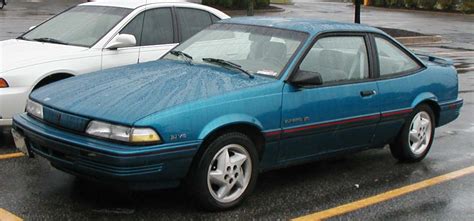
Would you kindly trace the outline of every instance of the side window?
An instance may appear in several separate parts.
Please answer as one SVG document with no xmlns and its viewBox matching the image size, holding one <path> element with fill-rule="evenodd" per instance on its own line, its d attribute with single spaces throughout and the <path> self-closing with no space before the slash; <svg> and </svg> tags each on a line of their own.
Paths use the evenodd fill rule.
<svg viewBox="0 0 474 221">
<path fill-rule="evenodd" d="M 158 9 L 153 9 L 146 11 L 144 21 L 142 38 L 141 42 L 141 46 L 165 44 L 173 43 L 174 39 L 173 20 L 172 15 L 171 8 L 160 8 Z"/>
<path fill-rule="evenodd" d="M 140 45 L 142 32 L 143 22 L 144 13 L 142 13 L 137 16 L 123 28 L 120 32 L 120 34 L 127 34 L 134 35 L 136 39 L 137 45 L 138 46 Z"/>
<path fill-rule="evenodd" d="M 380 70 L 380 74 L 383 78 L 383 76 L 391 75 L 406 72 L 414 71 L 420 68 L 419 64 L 402 51 L 397 47 L 390 42 L 382 38 L 377 37 L 375 38 L 376 44 Z"/>
<path fill-rule="evenodd" d="M 211 16 L 208 12 L 196 9 L 182 8 L 177 8 L 178 24 L 182 38 L 182 41 L 186 40 L 198 32 L 212 24 Z"/>
<path fill-rule="evenodd" d="M 367 49 L 364 37 L 360 36 L 340 36 L 336 37 L 326 37 L 318 40 L 311 49 L 303 61 L 300 66 L 300 70 L 320 74 L 324 84 L 343 81 L 358 80 L 369 78 L 369 70 Z"/>
</svg>

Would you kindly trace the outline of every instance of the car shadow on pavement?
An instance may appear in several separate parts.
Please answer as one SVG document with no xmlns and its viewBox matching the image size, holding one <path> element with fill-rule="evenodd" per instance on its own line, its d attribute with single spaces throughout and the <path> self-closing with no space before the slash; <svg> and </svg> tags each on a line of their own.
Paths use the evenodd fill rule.
<svg viewBox="0 0 474 221">
<path fill-rule="evenodd" d="M 313 210 L 318 208 L 322 209 L 332 204 L 336 204 L 358 198 L 368 194 L 377 193 L 378 189 L 384 190 L 390 186 L 405 183 L 412 173 L 425 173 L 429 160 L 419 164 L 400 164 L 390 156 L 389 150 L 385 148 L 358 153 L 350 156 L 332 158 L 302 165 L 280 169 L 260 174 L 257 186 L 252 195 L 239 207 L 227 212 L 203 213 L 186 192 L 183 187 L 166 190 L 142 191 L 133 191 L 125 188 L 101 184 L 76 178 L 72 188 L 71 200 L 82 205 L 86 205 L 93 216 L 108 216 L 112 215 L 141 218 L 153 217 L 159 214 L 162 219 L 186 219 L 190 217 L 202 219 L 221 217 L 244 219 L 254 219 L 258 217 L 287 217 L 283 214 L 294 212 L 294 207 L 303 210 L 308 209 Z M 281 210 L 288 207 L 288 211 Z"/>
</svg>

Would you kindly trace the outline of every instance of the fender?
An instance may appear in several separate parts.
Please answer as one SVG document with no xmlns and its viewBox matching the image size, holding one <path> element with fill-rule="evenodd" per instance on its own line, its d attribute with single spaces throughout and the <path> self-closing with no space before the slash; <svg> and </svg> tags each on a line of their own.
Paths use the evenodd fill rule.
<svg viewBox="0 0 474 221">
<path fill-rule="evenodd" d="M 435 102 L 438 106 L 438 99 L 433 93 L 429 92 L 423 92 L 416 97 L 411 104 L 411 108 L 413 109 L 414 108 L 421 103 L 427 100 L 429 100 Z"/>
<path fill-rule="evenodd" d="M 221 116 L 213 120 L 206 125 L 200 133 L 198 137 L 199 140 L 203 140 L 210 134 L 220 128 L 231 125 L 236 124 L 246 124 L 254 126 L 258 128 L 262 131 L 263 127 L 260 121 L 253 117 L 248 115 L 242 114 L 231 114 L 227 115 Z"/>
</svg>

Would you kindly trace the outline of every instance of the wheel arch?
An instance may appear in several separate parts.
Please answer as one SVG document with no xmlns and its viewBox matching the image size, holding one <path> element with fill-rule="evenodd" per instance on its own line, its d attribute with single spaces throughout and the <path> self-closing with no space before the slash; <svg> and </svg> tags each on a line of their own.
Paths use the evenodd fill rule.
<svg viewBox="0 0 474 221">
<path fill-rule="evenodd" d="M 36 82 L 32 88 L 31 91 L 33 91 L 41 87 L 54 82 L 65 79 L 70 77 L 74 77 L 76 75 L 72 73 L 65 71 L 59 71 L 61 72 L 56 72 L 48 74 L 45 75 Z"/>
<path fill-rule="evenodd" d="M 426 104 L 427 105 L 431 108 L 435 115 L 435 123 L 437 127 L 439 125 L 439 121 L 441 108 L 439 104 L 438 103 L 438 98 L 433 94 L 429 92 L 425 92 L 427 93 L 423 93 L 416 97 L 413 103 L 412 104 L 412 108 L 414 108 L 422 104 Z"/>
</svg>

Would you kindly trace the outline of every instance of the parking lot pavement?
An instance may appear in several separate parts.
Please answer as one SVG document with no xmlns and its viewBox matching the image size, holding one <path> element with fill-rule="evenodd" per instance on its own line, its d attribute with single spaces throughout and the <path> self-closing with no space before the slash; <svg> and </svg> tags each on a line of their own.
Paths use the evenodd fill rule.
<svg viewBox="0 0 474 221">
<path fill-rule="evenodd" d="M 255 192 L 241 207 L 227 212 L 211 213 L 200 211 L 181 189 L 139 192 L 134 192 L 124 188 L 109 186 L 81 180 L 52 168 L 46 161 L 40 158 L 30 159 L 16 154 L 11 137 L 7 133 L 0 136 L 0 220 L 10 217 L 28 220 L 84 220 L 88 219 L 111 220 L 161 220 L 218 219 L 222 220 L 277 219 L 291 219 L 309 215 L 322 211 L 336 211 L 329 220 L 474 220 L 474 173 L 466 173 L 461 176 L 436 183 L 432 182 L 433 178 L 457 171 L 465 171 L 474 166 L 474 88 L 474 57 L 472 51 L 458 48 L 457 42 L 438 45 L 421 45 L 410 48 L 418 52 L 423 52 L 454 59 L 460 78 L 460 95 L 465 101 L 461 116 L 455 122 L 437 129 L 434 143 L 428 156 L 424 161 L 414 164 L 401 164 L 392 158 L 387 148 L 367 151 L 356 154 L 268 172 L 260 175 Z M 4 39 L 39 21 L 41 17 L 17 15 L 12 10 L 16 10 L 13 4 L 7 6 L 7 12 L 0 12 L 0 39 Z M 392 192 L 400 188 L 409 189 L 410 185 L 420 183 L 432 184 L 396 197 Z M 389 197 L 383 201 L 375 204 L 373 197 L 379 194 Z M 347 213 L 338 206 L 350 205 L 357 209 Z M 5 20 L 5 13 L 9 13 L 14 19 Z M 359 199 L 369 203 L 364 205 Z M 467 42 L 469 42 L 469 38 L 462 38 Z M 302 7 L 298 5 L 287 7 Z"/>
</svg>

